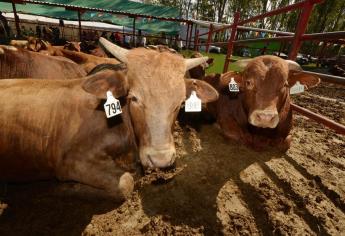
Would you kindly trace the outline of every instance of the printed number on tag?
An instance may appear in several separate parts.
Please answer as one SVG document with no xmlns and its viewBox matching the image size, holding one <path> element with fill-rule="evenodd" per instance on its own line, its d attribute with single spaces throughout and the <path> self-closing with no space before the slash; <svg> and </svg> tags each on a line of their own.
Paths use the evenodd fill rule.
<svg viewBox="0 0 345 236">
<path fill-rule="evenodd" d="M 120 101 L 115 98 L 111 92 L 112 91 L 108 91 L 107 94 L 107 100 L 105 104 L 104 103 L 104 107 L 107 118 L 109 118 L 113 117 L 122 113 L 121 104 L 120 106 Z"/>
<path fill-rule="evenodd" d="M 185 102 L 185 112 L 201 112 L 202 108 L 201 101 L 197 96 L 195 91 L 192 91 L 191 95 Z"/>
<path fill-rule="evenodd" d="M 300 83 L 298 80 L 295 85 L 293 85 L 290 89 L 290 94 L 294 94 L 303 93 L 304 91 L 304 85 L 300 84 Z"/>
<path fill-rule="evenodd" d="M 229 84 L 229 91 L 232 92 L 239 92 L 239 88 L 237 83 L 236 82 L 232 76 L 230 83 Z"/>
</svg>

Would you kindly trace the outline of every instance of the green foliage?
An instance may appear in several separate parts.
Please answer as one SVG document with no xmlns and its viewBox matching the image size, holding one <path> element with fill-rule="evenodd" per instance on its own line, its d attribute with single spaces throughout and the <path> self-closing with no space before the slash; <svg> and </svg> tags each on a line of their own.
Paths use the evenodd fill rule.
<svg viewBox="0 0 345 236">
<path fill-rule="evenodd" d="M 145 2 L 170 6 L 174 6 L 179 8 L 183 17 L 191 17 L 195 19 L 206 20 L 216 22 L 232 23 L 235 11 L 239 11 L 241 14 L 241 19 L 249 18 L 276 9 L 302 1 L 303 0 L 218 0 L 220 1 L 206 0 L 148 0 Z M 310 18 L 307 31 L 311 33 L 330 31 L 341 31 L 345 29 L 345 0 L 325 0 L 323 3 L 315 5 L 314 9 Z M 298 21 L 299 11 L 293 11 L 291 12 L 271 17 L 252 23 L 253 26 L 270 29 L 294 32 Z"/>
<path fill-rule="evenodd" d="M 175 1 L 171 0 L 151 0 L 160 4 L 173 5 L 181 9 L 182 17 L 191 17 L 195 19 L 204 20 L 215 22 L 232 23 L 235 11 L 240 11 L 241 19 L 245 19 L 302 1 L 304 0 L 221 0 L 217 1 L 205 0 L 179 0 Z M 309 20 L 306 33 L 313 33 L 339 31 L 345 31 L 345 0 L 326 0 L 319 4 L 315 5 Z M 248 26 L 291 32 L 295 32 L 301 10 L 295 10 L 290 12 L 270 17 L 247 24 Z M 300 51 L 307 54 L 316 55 L 319 47 L 317 42 L 304 42 Z M 330 54 L 337 54 L 340 49 L 329 49 Z M 216 40 L 223 41 L 222 35 L 217 35 Z M 241 37 L 241 32 L 238 36 Z M 287 45 L 286 49 L 290 48 Z"/>
</svg>

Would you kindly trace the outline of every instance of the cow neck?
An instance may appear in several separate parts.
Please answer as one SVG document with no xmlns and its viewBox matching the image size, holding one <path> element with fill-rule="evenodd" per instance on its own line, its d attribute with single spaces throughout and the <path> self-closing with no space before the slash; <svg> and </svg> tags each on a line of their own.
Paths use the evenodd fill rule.
<svg viewBox="0 0 345 236">
<path fill-rule="evenodd" d="M 136 137 L 135 135 L 132 121 L 131 116 L 129 111 L 129 107 L 127 99 L 127 96 L 125 96 L 117 99 L 121 100 L 120 101 L 122 108 L 122 120 L 125 126 L 126 126 L 129 133 L 128 137 L 129 137 L 127 141 L 128 143 L 129 148 L 132 149 L 134 148 L 137 152 L 138 146 L 136 141 Z"/>
<path fill-rule="evenodd" d="M 285 95 L 284 93 L 284 98 L 281 100 L 283 100 L 280 107 L 278 107 L 279 120 L 284 121 L 287 119 L 288 113 L 289 113 L 291 108 L 290 107 L 290 98 L 289 91 L 287 88 Z"/>
</svg>

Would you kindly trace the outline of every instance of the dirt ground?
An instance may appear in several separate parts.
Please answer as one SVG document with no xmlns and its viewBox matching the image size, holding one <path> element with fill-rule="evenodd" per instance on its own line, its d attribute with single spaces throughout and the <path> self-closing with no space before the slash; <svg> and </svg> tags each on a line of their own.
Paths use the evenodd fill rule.
<svg viewBox="0 0 345 236">
<path fill-rule="evenodd" d="M 176 128 L 175 135 L 179 156 L 177 168 L 165 174 L 151 173 L 137 180 L 137 189 L 129 200 L 122 204 L 98 198 L 90 193 L 87 187 L 72 183 L 43 182 L 31 184 L 13 185 L 0 184 L 0 235 L 89 235 L 276 235 L 345 235 L 345 136 L 337 135 L 332 131 L 296 113 L 294 117 L 293 142 L 289 151 L 284 154 L 271 150 L 259 153 L 223 139 L 215 125 L 205 125 L 199 132 L 186 128 Z M 318 88 L 300 95 L 294 95 L 293 100 L 298 104 L 319 113 L 324 114 L 345 125 L 345 88 L 328 84 L 321 84 Z"/>
</svg>

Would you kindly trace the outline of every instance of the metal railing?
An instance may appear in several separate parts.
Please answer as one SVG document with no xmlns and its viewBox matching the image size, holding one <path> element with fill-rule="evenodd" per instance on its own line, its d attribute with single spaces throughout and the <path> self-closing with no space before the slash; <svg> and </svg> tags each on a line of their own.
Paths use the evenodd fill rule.
<svg viewBox="0 0 345 236">
<path fill-rule="evenodd" d="M 232 24 L 215 29 L 211 23 L 209 26 L 209 31 L 202 34 L 198 34 L 198 30 L 194 38 L 194 49 L 198 51 L 199 46 L 206 46 L 206 52 L 208 52 L 210 45 L 227 45 L 227 53 L 224 64 L 223 73 L 227 72 L 230 64 L 234 46 L 237 45 L 243 45 L 255 42 L 268 42 L 272 41 L 291 42 L 292 44 L 289 55 L 289 60 L 295 60 L 299 50 L 303 41 L 310 41 L 314 40 L 321 41 L 327 41 L 345 38 L 345 31 L 337 32 L 330 32 L 309 34 L 305 34 L 306 26 L 307 28 L 309 18 L 315 4 L 321 3 L 325 0 L 306 0 L 287 6 L 244 20 L 240 20 L 240 13 L 236 12 L 234 15 L 234 20 Z M 299 9 L 301 10 L 295 33 L 249 27 L 243 26 L 244 24 L 268 17 L 269 17 Z M 345 134 L 345 126 L 329 119 L 329 118 L 318 114 L 294 104 L 290 104 L 293 110 L 330 128 L 341 134 Z M 261 38 L 236 40 L 238 31 L 242 31 L 244 30 L 276 34 L 276 37 L 268 38 Z M 336 84 L 345 85 L 345 78 L 337 76 L 305 71 L 305 73 L 311 74 L 320 77 L 323 81 Z M 218 42 L 212 43 L 212 35 L 217 32 L 221 32 L 225 30 L 231 30 L 230 37 L 227 42 Z M 208 35 L 207 42 L 205 43 L 199 43 L 199 38 L 204 35 Z"/>
</svg>

